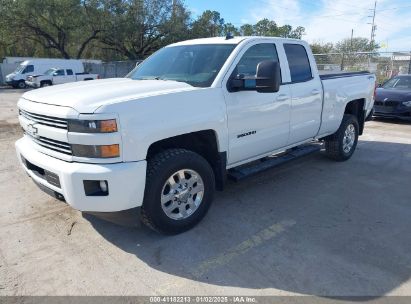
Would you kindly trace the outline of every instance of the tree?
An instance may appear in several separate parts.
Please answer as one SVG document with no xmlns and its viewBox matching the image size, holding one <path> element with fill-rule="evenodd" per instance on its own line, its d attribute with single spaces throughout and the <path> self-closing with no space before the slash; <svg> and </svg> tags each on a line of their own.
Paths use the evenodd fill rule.
<svg viewBox="0 0 411 304">
<path fill-rule="evenodd" d="M 355 37 L 353 38 L 347 38 L 340 41 L 335 44 L 334 51 L 340 54 L 341 61 L 340 65 L 342 70 L 347 69 L 353 70 L 358 69 L 363 69 L 368 63 L 371 58 L 376 56 L 369 53 L 375 52 L 379 47 L 378 45 L 369 41 L 369 39 L 361 37 Z"/>
<path fill-rule="evenodd" d="M 240 27 L 240 34 L 243 36 L 250 36 L 254 35 L 254 32 L 253 25 L 249 24 L 245 24 Z"/>
<path fill-rule="evenodd" d="M 192 38 L 196 38 L 215 37 L 223 35 L 224 25 L 224 19 L 221 17 L 219 12 L 215 11 L 206 10 L 192 23 L 192 27 L 191 34 Z"/>
<path fill-rule="evenodd" d="M 265 18 L 257 22 L 253 27 L 253 31 L 254 35 L 261 36 L 278 36 L 279 31 L 276 23 Z"/>
<path fill-rule="evenodd" d="M 278 26 L 275 21 L 267 19 L 260 20 L 255 24 L 245 24 L 238 28 L 231 23 L 226 23 L 218 11 L 207 10 L 194 20 L 191 19 L 191 14 L 184 5 L 183 0 L 0 0 L 0 56 L 26 56 L 49 57 L 78 58 L 97 58 L 105 60 L 143 59 L 158 49 L 168 44 L 192 38 L 198 38 L 222 36 L 228 34 L 248 36 L 256 35 L 301 38 L 304 33 L 304 27 L 293 28 L 289 25 Z"/>
<path fill-rule="evenodd" d="M 187 32 L 186 23 L 188 19 L 188 14 L 182 4 L 178 1 L 174 1 L 174 5 L 170 5 L 170 0 L 136 0 L 132 1 L 120 0 L 115 1 L 107 0 L 102 0 L 100 6 L 103 12 L 104 24 L 100 40 L 106 50 L 111 50 L 123 55 L 129 59 L 142 59 L 149 55 L 167 42 L 173 42 L 173 37 L 183 39 L 183 32 Z"/>
<path fill-rule="evenodd" d="M 322 43 L 317 41 L 311 44 L 310 45 L 313 54 L 324 54 L 332 52 L 334 48 L 334 45 L 331 43 Z"/>
<path fill-rule="evenodd" d="M 280 27 L 277 25 L 275 21 L 266 18 L 259 21 L 253 25 L 249 24 L 245 24 L 240 27 L 240 34 L 244 36 L 270 36 L 277 37 L 292 38 L 301 39 L 305 33 L 305 29 L 300 26 L 294 29 L 289 25 L 284 25 Z"/>
<path fill-rule="evenodd" d="M 369 39 L 360 37 L 355 37 L 351 39 L 347 38 L 342 40 L 336 43 L 335 48 L 337 52 L 345 53 L 354 52 L 369 52 L 374 51 L 380 47 L 378 45 L 374 43 L 370 43 Z"/>
<path fill-rule="evenodd" d="M 2 4 L 0 7 L 0 12 L 1 28 L 5 26 L 11 30 L 3 34 L 3 38 L 7 38 L 9 43 L 14 44 L 21 40 L 25 41 L 27 45 L 39 45 L 45 50 L 53 54 L 53 51 L 64 58 L 81 57 L 84 51 L 90 43 L 98 37 L 100 30 L 93 27 L 93 25 L 87 18 L 87 14 L 91 14 L 90 9 L 85 5 L 87 1 L 71 0 L 20 0 L 16 1 L 10 0 L 2 0 Z M 3 44 L 8 43 L 3 40 Z"/>
<path fill-rule="evenodd" d="M 223 35 L 231 34 L 235 36 L 239 36 L 240 34 L 240 30 L 232 24 L 231 23 L 227 23 L 223 25 Z"/>
</svg>

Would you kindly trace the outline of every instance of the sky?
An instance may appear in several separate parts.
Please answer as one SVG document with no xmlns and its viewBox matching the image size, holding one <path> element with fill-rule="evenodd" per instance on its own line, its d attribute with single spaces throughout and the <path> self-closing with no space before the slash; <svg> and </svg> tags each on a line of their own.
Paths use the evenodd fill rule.
<svg viewBox="0 0 411 304">
<path fill-rule="evenodd" d="M 195 17 L 199 15 L 206 9 L 219 11 L 226 23 L 232 23 L 238 27 L 245 23 L 253 24 L 264 18 L 274 20 L 278 25 L 289 24 L 294 27 L 299 26 L 305 27 L 307 33 L 302 37 L 309 42 L 335 42 L 351 36 L 351 30 L 354 30 L 354 37 L 363 37 L 370 38 L 372 18 L 367 16 L 372 16 L 375 0 L 253 0 L 184 0 L 185 4 Z M 375 39 L 382 47 L 379 51 L 411 51 L 411 0 L 377 0 L 375 23 L 377 25 Z"/>
</svg>

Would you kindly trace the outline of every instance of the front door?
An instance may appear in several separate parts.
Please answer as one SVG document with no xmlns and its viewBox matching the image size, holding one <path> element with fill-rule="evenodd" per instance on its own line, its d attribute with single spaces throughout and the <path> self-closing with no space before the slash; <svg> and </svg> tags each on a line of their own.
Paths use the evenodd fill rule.
<svg viewBox="0 0 411 304">
<path fill-rule="evenodd" d="M 227 108 L 229 141 L 228 165 L 232 165 L 267 153 L 279 148 L 283 147 L 287 144 L 289 133 L 289 123 L 291 96 L 290 88 L 286 85 L 281 85 L 279 92 L 273 93 L 260 93 L 252 90 L 231 92 L 225 87 L 224 91 Z M 256 69 L 259 62 L 269 60 L 280 61 L 280 66 L 283 68 L 281 61 L 285 61 L 282 54 L 280 57 L 277 52 L 276 43 L 265 43 L 251 44 L 243 50 L 235 61 L 229 76 L 231 78 L 236 75 L 253 76 L 256 74 Z"/>
<path fill-rule="evenodd" d="M 53 74 L 53 84 L 60 84 L 65 83 L 65 73 L 64 69 L 57 69 Z"/>
</svg>

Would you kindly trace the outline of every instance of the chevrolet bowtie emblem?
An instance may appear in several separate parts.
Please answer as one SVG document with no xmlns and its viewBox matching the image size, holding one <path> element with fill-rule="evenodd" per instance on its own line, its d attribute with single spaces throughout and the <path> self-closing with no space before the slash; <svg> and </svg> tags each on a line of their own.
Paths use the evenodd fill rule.
<svg viewBox="0 0 411 304">
<path fill-rule="evenodd" d="M 26 130 L 27 133 L 32 136 L 36 137 L 37 133 L 38 133 L 38 129 L 32 124 L 28 124 Z"/>
</svg>

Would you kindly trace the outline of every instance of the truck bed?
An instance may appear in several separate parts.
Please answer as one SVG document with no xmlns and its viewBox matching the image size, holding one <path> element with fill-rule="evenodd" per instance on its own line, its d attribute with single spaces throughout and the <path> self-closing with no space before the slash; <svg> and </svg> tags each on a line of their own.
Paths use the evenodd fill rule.
<svg viewBox="0 0 411 304">
<path fill-rule="evenodd" d="M 368 75 L 366 74 L 373 75 L 368 71 L 348 72 L 340 71 L 342 72 L 335 72 L 327 73 L 327 71 L 319 71 L 321 81 L 322 80 L 332 79 L 339 78 L 350 77 L 357 76 Z"/>
</svg>

